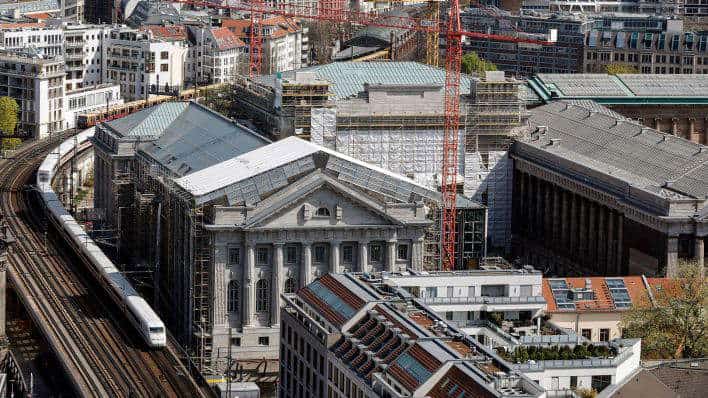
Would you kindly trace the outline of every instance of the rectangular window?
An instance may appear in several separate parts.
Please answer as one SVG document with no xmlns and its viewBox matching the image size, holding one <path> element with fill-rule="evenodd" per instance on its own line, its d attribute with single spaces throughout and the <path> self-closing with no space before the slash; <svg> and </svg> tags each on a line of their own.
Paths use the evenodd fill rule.
<svg viewBox="0 0 708 398">
<path fill-rule="evenodd" d="M 370 259 L 372 263 L 381 262 L 382 258 L 382 246 L 379 244 L 371 244 L 370 247 Z"/>
<path fill-rule="evenodd" d="M 606 328 L 602 328 L 604 329 L 600 329 L 599 336 L 599 340 L 605 342 L 609 341 L 610 330 Z"/>
<path fill-rule="evenodd" d="M 238 248 L 229 248 L 228 251 L 228 261 L 230 265 L 238 265 L 240 262 L 240 249 Z"/>
<path fill-rule="evenodd" d="M 232 337 L 231 340 L 231 345 L 239 347 L 241 346 L 241 338 L 239 337 Z"/>
<path fill-rule="evenodd" d="M 521 285 L 520 288 L 520 296 L 523 297 L 528 297 L 532 296 L 532 285 Z"/>
<path fill-rule="evenodd" d="M 161 64 L 160 66 L 160 70 L 163 72 L 167 72 L 169 69 L 169 65 L 167 64 Z"/>
<path fill-rule="evenodd" d="M 326 251 L 326 247 L 322 245 L 318 245 L 314 247 L 314 262 L 317 263 L 325 263 Z"/>
<path fill-rule="evenodd" d="M 576 389 L 577 387 L 577 376 L 570 376 L 570 388 L 572 389 Z"/>
<path fill-rule="evenodd" d="M 430 298 L 434 298 L 437 297 L 437 288 L 435 287 L 426 287 L 425 289 L 426 293 L 426 297 Z"/>
<path fill-rule="evenodd" d="M 262 247 L 258 247 L 260 248 L 257 248 L 256 256 L 256 260 L 257 264 L 261 265 L 265 265 L 268 264 L 269 256 L 269 252 L 268 248 Z"/>
<path fill-rule="evenodd" d="M 592 330 L 590 329 L 582 329 L 581 332 L 582 337 L 586 338 L 587 340 L 591 340 L 592 338 Z"/>
<path fill-rule="evenodd" d="M 407 260 L 408 258 L 408 245 L 406 244 L 399 244 L 397 250 L 397 258 L 400 260 Z"/>
<path fill-rule="evenodd" d="M 165 60 L 169 58 L 169 52 L 167 51 L 162 51 L 160 55 L 161 59 Z"/>
<path fill-rule="evenodd" d="M 287 246 L 286 249 L 286 263 L 291 264 L 293 264 L 297 262 L 297 248 L 294 246 Z"/>
<path fill-rule="evenodd" d="M 258 344 L 262 346 L 268 346 L 269 344 L 269 337 L 265 337 L 263 336 L 258 338 Z"/>
<path fill-rule="evenodd" d="M 342 246 L 342 259 L 343 263 L 348 264 L 352 264 L 353 262 L 353 253 L 354 249 L 352 245 L 346 245 Z"/>
</svg>

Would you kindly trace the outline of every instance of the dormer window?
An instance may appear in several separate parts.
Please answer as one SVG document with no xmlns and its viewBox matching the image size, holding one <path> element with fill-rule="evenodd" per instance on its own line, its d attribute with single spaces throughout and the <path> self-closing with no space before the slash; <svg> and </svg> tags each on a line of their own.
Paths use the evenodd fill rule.
<svg viewBox="0 0 708 398">
<path fill-rule="evenodd" d="M 330 217 L 330 212 L 328 208 L 326 207 L 319 207 L 316 211 L 315 215 L 318 217 Z"/>
</svg>

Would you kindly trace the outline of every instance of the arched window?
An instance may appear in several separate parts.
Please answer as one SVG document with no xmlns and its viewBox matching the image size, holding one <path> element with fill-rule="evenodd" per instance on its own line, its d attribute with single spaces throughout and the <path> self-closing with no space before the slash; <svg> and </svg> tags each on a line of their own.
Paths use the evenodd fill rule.
<svg viewBox="0 0 708 398">
<path fill-rule="evenodd" d="M 270 308 L 270 297 L 269 286 L 268 281 L 264 279 L 260 279 L 256 284 L 256 312 L 261 313 L 268 313 Z"/>
<path fill-rule="evenodd" d="M 294 293 L 296 289 L 296 283 L 294 279 L 295 278 L 289 278 L 285 280 L 284 289 L 284 293 Z"/>
<path fill-rule="evenodd" d="M 316 216 L 321 217 L 328 217 L 330 216 L 330 212 L 328 208 L 326 207 L 319 207 L 316 212 Z"/>
<path fill-rule="evenodd" d="M 232 312 L 239 313 L 240 292 L 239 285 L 237 281 L 231 280 L 228 285 L 228 295 L 227 308 L 228 312 Z"/>
</svg>

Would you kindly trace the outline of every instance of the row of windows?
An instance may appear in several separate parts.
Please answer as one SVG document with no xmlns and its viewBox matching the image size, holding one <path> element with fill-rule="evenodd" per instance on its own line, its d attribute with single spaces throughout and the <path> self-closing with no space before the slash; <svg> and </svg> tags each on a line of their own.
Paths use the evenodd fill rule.
<svg viewBox="0 0 708 398">
<path fill-rule="evenodd" d="M 369 261 L 375 263 L 384 261 L 384 251 L 383 244 L 379 243 L 371 243 L 369 246 Z M 314 263 L 326 263 L 328 258 L 328 250 L 326 244 L 317 244 L 313 246 L 313 259 Z M 256 265 L 269 265 L 271 256 L 270 248 L 266 247 L 257 247 L 255 253 Z M 352 264 L 354 261 L 354 244 L 348 244 L 344 243 L 341 247 L 342 262 L 346 264 Z M 298 262 L 298 247 L 290 245 L 284 248 L 285 264 L 294 264 Z M 241 262 L 241 252 L 239 247 L 232 247 L 228 249 L 228 261 L 229 265 L 239 265 Z M 409 244 L 398 244 L 396 250 L 397 260 L 408 260 L 409 256 Z"/>
</svg>

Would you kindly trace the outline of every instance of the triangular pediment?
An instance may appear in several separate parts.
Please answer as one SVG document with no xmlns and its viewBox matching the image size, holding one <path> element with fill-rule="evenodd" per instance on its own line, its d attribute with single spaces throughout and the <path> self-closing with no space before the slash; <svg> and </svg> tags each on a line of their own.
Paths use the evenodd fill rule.
<svg viewBox="0 0 708 398">
<path fill-rule="evenodd" d="M 245 223 L 244 227 L 248 229 L 269 228 L 336 228 L 344 226 L 366 226 L 403 225 L 403 221 L 386 213 L 384 206 L 368 196 L 363 192 L 344 185 L 320 172 L 315 172 L 297 181 L 271 197 L 261 202 L 251 211 Z"/>
</svg>

